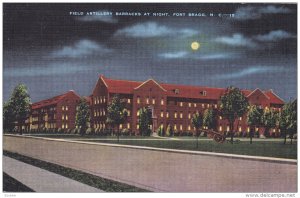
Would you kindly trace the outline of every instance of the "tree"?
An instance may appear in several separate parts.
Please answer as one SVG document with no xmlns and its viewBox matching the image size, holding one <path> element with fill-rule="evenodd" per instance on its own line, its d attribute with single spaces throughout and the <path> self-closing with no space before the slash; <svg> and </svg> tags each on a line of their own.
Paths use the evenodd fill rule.
<svg viewBox="0 0 300 198">
<path fill-rule="evenodd" d="M 3 125 L 4 131 L 8 131 L 9 132 L 13 130 L 15 126 L 14 125 L 14 119 L 13 108 L 10 101 L 6 102 L 5 101 L 3 108 Z"/>
<path fill-rule="evenodd" d="M 12 121 L 18 124 L 18 129 L 20 133 L 21 135 L 22 133 L 22 125 L 26 124 L 25 123 L 26 118 L 27 119 L 31 109 L 30 98 L 27 88 L 24 84 L 20 84 L 15 87 L 7 105 L 6 106 L 6 117 L 8 113 L 9 113 L 12 118 L 11 122 Z"/>
<path fill-rule="evenodd" d="M 152 114 L 151 109 L 143 107 L 144 108 L 139 109 L 139 121 L 138 119 L 139 126 L 139 130 L 141 135 L 143 136 L 148 135 L 146 136 L 150 136 L 151 131 L 150 130 L 150 126 L 152 123 Z"/>
<path fill-rule="evenodd" d="M 117 127 L 117 137 L 119 143 L 119 125 L 124 123 L 126 119 L 127 115 L 127 112 L 125 108 L 126 104 L 126 102 L 122 100 L 118 94 L 116 94 L 112 99 L 111 103 L 108 105 L 107 110 L 107 118 L 106 122 L 111 126 L 114 131 L 116 125 Z"/>
<path fill-rule="evenodd" d="M 196 146 L 198 149 L 198 140 L 200 133 L 199 129 L 202 127 L 203 123 L 203 119 L 201 115 L 198 112 L 194 114 L 193 115 L 191 119 L 191 122 L 194 127 L 195 127 L 196 131 L 195 136 L 196 134 L 197 140 Z"/>
<path fill-rule="evenodd" d="M 168 124 L 166 131 L 166 136 L 174 136 L 172 128 L 170 124 Z"/>
<path fill-rule="evenodd" d="M 204 111 L 203 118 L 203 126 L 207 127 L 209 129 L 216 129 L 217 123 L 216 115 L 216 111 L 215 111 L 212 109 L 207 109 Z"/>
<path fill-rule="evenodd" d="M 262 109 L 259 108 L 255 105 L 250 105 L 249 108 L 247 116 L 247 123 L 250 127 L 250 135 L 249 133 L 250 139 L 250 144 L 252 144 L 252 140 L 255 130 L 256 127 L 261 125 L 262 113 Z"/>
<path fill-rule="evenodd" d="M 291 139 L 291 143 L 292 145 L 292 140 L 295 132 L 297 131 L 297 100 L 295 100 L 295 101 L 287 103 L 283 106 L 282 110 L 279 115 L 279 126 L 284 135 L 284 144 L 286 144 L 286 139 L 287 133 L 288 133 Z"/>
<path fill-rule="evenodd" d="M 272 128 L 276 127 L 276 123 L 278 118 L 277 114 L 271 109 L 267 107 L 263 110 L 263 113 L 261 119 L 262 126 L 264 126 L 265 127 L 264 136 L 268 137 L 269 135 L 269 130 Z"/>
<path fill-rule="evenodd" d="M 80 134 L 83 135 L 84 135 L 88 127 L 90 120 L 90 115 L 89 106 L 86 100 L 87 99 L 81 98 L 79 104 L 77 105 L 76 114 L 76 118 L 75 122 L 76 126 L 80 129 Z"/>
<path fill-rule="evenodd" d="M 234 123 L 237 118 L 242 116 L 246 113 L 248 105 L 248 103 L 247 99 L 240 90 L 240 89 L 233 87 L 228 87 L 225 92 L 224 95 L 221 96 L 220 101 L 221 101 L 220 108 L 221 113 L 225 119 L 227 119 L 229 123 L 229 128 L 231 132 L 231 142 L 233 145 L 234 127 Z"/>
</svg>

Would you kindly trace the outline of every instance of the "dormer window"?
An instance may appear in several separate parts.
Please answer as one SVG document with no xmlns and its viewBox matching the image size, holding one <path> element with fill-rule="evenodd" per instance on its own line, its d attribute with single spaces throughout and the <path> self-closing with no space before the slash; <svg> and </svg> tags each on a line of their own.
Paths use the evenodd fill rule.
<svg viewBox="0 0 300 198">
<path fill-rule="evenodd" d="M 202 91 L 200 91 L 200 93 L 202 96 L 206 96 L 207 94 L 208 93 L 204 90 Z"/>
<path fill-rule="evenodd" d="M 179 89 L 174 89 L 174 93 L 177 94 L 179 94 Z"/>
</svg>

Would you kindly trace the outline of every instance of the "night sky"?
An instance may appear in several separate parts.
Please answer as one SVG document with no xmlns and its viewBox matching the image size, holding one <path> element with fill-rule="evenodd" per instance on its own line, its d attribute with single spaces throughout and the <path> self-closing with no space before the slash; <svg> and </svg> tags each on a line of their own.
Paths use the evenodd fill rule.
<svg viewBox="0 0 300 198">
<path fill-rule="evenodd" d="M 152 77 L 159 82 L 218 87 L 227 87 L 231 85 L 246 89 L 260 88 L 264 90 L 272 89 L 282 98 L 287 101 L 297 98 L 297 4 L 150 4 L 21 4 L 14 4 L 4 3 L 3 8 L 3 96 L 4 102 L 8 99 L 14 87 L 19 83 L 26 83 L 33 102 L 52 97 L 72 89 L 82 96 L 90 95 L 100 73 L 112 78 L 144 81 Z M 191 48 L 191 42 L 200 42 L 200 46 L 196 51 Z M 181 13 L 181 17 L 174 14 Z M 193 14 L 198 16 L 188 16 Z M 129 14 L 134 16 L 125 16 Z"/>
</svg>

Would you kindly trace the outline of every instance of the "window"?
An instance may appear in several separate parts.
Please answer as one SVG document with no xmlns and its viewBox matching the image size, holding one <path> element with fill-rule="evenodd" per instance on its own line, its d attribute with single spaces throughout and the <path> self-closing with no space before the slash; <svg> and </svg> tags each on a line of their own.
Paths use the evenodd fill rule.
<svg viewBox="0 0 300 198">
<path fill-rule="evenodd" d="M 128 105 L 129 104 L 131 103 L 131 99 L 128 98 L 127 101 Z"/>
<path fill-rule="evenodd" d="M 130 129 L 130 123 L 127 123 L 127 129 Z"/>
<path fill-rule="evenodd" d="M 137 97 L 137 104 L 140 104 L 140 97 Z"/>
<path fill-rule="evenodd" d="M 62 114 L 62 120 L 64 120 L 64 114 Z"/>
<path fill-rule="evenodd" d="M 174 130 L 177 130 L 177 125 L 175 123 L 174 128 Z"/>
<path fill-rule="evenodd" d="M 222 116 L 219 116 L 219 119 L 222 120 Z"/>
<path fill-rule="evenodd" d="M 177 118 L 177 112 L 174 113 L 174 118 Z"/>
<path fill-rule="evenodd" d="M 136 128 L 139 129 L 139 124 L 137 124 Z"/>
<path fill-rule="evenodd" d="M 183 127 L 181 123 L 180 126 L 180 130 L 183 130 Z"/>
<path fill-rule="evenodd" d="M 207 108 L 211 107 L 210 106 L 210 104 L 207 104 Z"/>
<path fill-rule="evenodd" d="M 276 132 L 275 128 L 274 130 L 273 128 L 273 133 Z"/>
<path fill-rule="evenodd" d="M 205 106 L 205 104 L 203 103 L 201 105 L 203 109 Z"/>
<path fill-rule="evenodd" d="M 68 115 L 65 115 L 65 120 L 68 120 Z"/>
<path fill-rule="evenodd" d="M 239 117 L 240 122 L 242 119 L 242 117 Z"/>
<path fill-rule="evenodd" d="M 161 111 L 160 116 L 162 119 L 164 116 L 164 115 L 163 111 Z"/>
<path fill-rule="evenodd" d="M 130 110 L 127 110 L 127 115 L 130 116 Z"/>
<path fill-rule="evenodd" d="M 64 123 L 63 125 L 62 123 L 62 129 L 66 128 L 65 127 Z"/>
<path fill-rule="evenodd" d="M 188 119 L 191 119 L 191 113 L 188 114 Z"/>
<path fill-rule="evenodd" d="M 102 116 L 102 108 L 100 111 L 100 116 Z"/>
<path fill-rule="evenodd" d="M 229 132 L 230 129 L 228 125 L 227 127 L 227 130 L 225 131 Z"/>
<path fill-rule="evenodd" d="M 219 126 L 219 131 L 222 132 L 223 128 L 222 130 L 222 126 Z"/>
<path fill-rule="evenodd" d="M 68 124 L 65 124 L 65 128 L 68 129 Z"/>
<path fill-rule="evenodd" d="M 122 129 L 123 127 L 123 125 L 121 123 L 119 126 L 119 129 Z"/>
<path fill-rule="evenodd" d="M 218 107 L 218 105 L 216 104 L 214 104 L 214 108 L 217 109 Z"/>
<path fill-rule="evenodd" d="M 107 102 L 106 101 L 106 99 L 104 95 L 103 97 L 103 103 Z"/>
<path fill-rule="evenodd" d="M 197 105 L 198 104 L 194 103 L 194 107 L 197 107 Z"/>
<path fill-rule="evenodd" d="M 191 126 L 189 124 L 188 126 L 188 131 L 192 130 L 191 129 Z"/>
<path fill-rule="evenodd" d="M 167 110 L 166 114 L 166 118 L 169 118 L 169 112 Z"/>
<path fill-rule="evenodd" d="M 62 111 L 66 110 L 65 109 L 64 105 L 63 107 L 62 105 Z"/>
<path fill-rule="evenodd" d="M 177 94 L 179 94 L 179 89 L 174 89 L 174 93 Z"/>
<path fill-rule="evenodd" d="M 94 104 L 96 104 L 97 100 L 96 101 L 96 97 L 92 98 L 94 99 Z"/>
<path fill-rule="evenodd" d="M 147 97 L 146 100 L 146 104 L 149 104 L 149 97 Z"/>
<path fill-rule="evenodd" d="M 183 105 L 183 102 L 180 102 L 180 107 L 184 106 Z"/>
<path fill-rule="evenodd" d="M 180 112 L 180 118 L 183 118 L 183 114 L 184 113 Z"/>
<path fill-rule="evenodd" d="M 156 102 L 155 98 L 152 98 L 152 104 L 155 104 Z"/>
<path fill-rule="evenodd" d="M 102 96 L 100 96 L 100 103 L 102 103 Z"/>
<path fill-rule="evenodd" d="M 104 117 L 106 113 L 104 109 L 103 111 L 103 115 Z"/>
<path fill-rule="evenodd" d="M 242 127 L 240 125 L 238 128 L 239 133 L 240 132 L 242 131 Z"/>
<path fill-rule="evenodd" d="M 139 116 L 139 109 L 137 112 L 137 116 Z"/>
<path fill-rule="evenodd" d="M 161 99 L 161 105 L 164 105 L 164 99 Z"/>
<path fill-rule="evenodd" d="M 191 103 L 188 103 L 188 107 L 191 107 Z"/>
<path fill-rule="evenodd" d="M 250 127 L 247 127 L 247 131 L 249 134 L 250 130 Z"/>
</svg>

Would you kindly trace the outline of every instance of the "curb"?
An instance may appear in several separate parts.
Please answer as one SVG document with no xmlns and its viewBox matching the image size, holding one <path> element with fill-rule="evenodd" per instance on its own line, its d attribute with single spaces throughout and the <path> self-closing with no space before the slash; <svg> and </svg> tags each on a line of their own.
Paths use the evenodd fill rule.
<svg viewBox="0 0 300 198">
<path fill-rule="evenodd" d="M 100 143 L 90 142 L 76 141 L 72 140 L 58 139 L 40 137 L 28 136 L 6 134 L 3 136 L 8 136 L 25 138 L 38 139 L 50 141 L 54 141 L 70 143 L 84 144 L 91 145 L 96 145 L 114 147 L 124 148 L 135 149 L 140 149 L 161 152 L 179 153 L 181 154 L 202 155 L 215 157 L 219 157 L 235 159 L 247 160 L 256 161 L 270 162 L 277 163 L 286 164 L 297 165 L 297 159 L 287 159 L 283 158 L 265 157 L 258 156 L 242 155 L 232 154 L 222 153 L 218 153 L 201 151 L 179 150 L 175 149 L 155 148 L 154 147 L 138 146 L 124 145 L 118 144 Z"/>
</svg>

